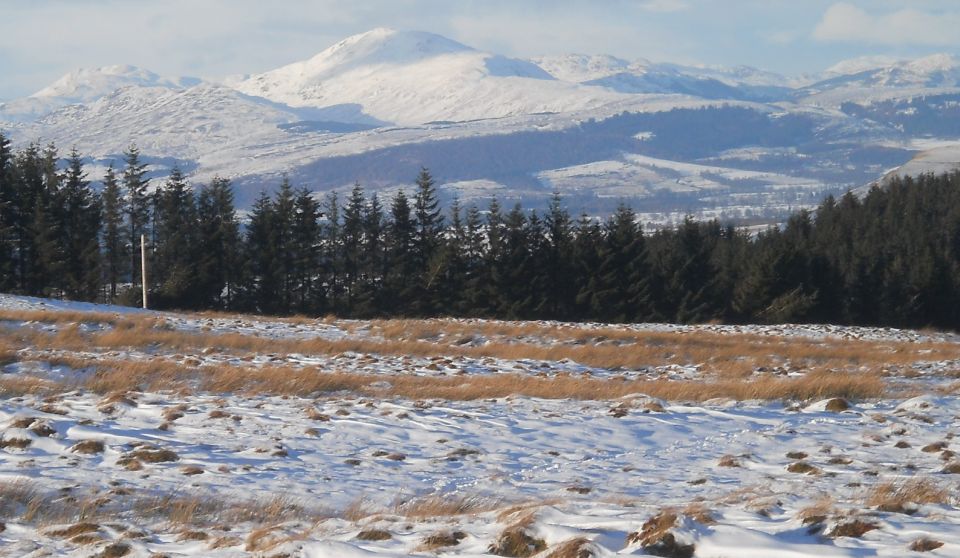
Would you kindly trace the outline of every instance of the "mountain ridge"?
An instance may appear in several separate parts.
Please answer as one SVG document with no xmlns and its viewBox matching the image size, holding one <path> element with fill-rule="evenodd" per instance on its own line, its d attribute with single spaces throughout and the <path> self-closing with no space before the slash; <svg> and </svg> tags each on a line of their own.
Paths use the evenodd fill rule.
<svg viewBox="0 0 960 558">
<path fill-rule="evenodd" d="M 70 73 L 31 96 L 0 104 L 0 125 L 19 145 L 40 138 L 82 150 L 95 165 L 111 161 L 134 141 L 161 176 L 171 157 L 198 182 L 217 174 L 236 180 L 241 201 L 285 173 L 319 191 L 347 187 L 357 179 L 387 190 L 402 187 L 421 164 L 447 170 L 438 177 L 448 194 L 470 199 L 492 193 L 524 200 L 544 200 L 556 186 L 588 206 L 605 207 L 622 198 L 672 214 L 742 201 L 736 212 L 765 211 L 778 204 L 805 204 L 805 196 L 857 187 L 914 158 L 913 139 L 931 137 L 959 142 L 960 61 L 950 53 L 912 61 L 856 59 L 835 65 L 816 76 L 790 78 L 750 67 L 712 68 L 580 54 L 521 59 L 479 50 L 433 33 L 380 28 L 344 39 L 306 59 L 262 73 L 221 81 L 163 77 L 135 66 L 113 66 Z"/>
</svg>

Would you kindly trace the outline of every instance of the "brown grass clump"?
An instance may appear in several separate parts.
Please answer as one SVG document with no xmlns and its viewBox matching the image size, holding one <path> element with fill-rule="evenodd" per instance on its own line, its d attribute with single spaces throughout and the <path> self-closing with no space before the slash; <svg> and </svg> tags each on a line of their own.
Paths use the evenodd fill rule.
<svg viewBox="0 0 960 558">
<path fill-rule="evenodd" d="M 45 532 L 45 535 L 52 537 L 63 538 L 72 538 L 82 534 L 86 534 L 99 531 L 100 526 L 94 523 L 88 522 L 81 522 L 62 529 L 56 529 Z"/>
<path fill-rule="evenodd" d="M 38 420 L 36 417 L 15 417 L 9 425 L 9 428 L 22 429 L 28 428 L 32 425 Z"/>
<path fill-rule="evenodd" d="M 96 556 L 96 558 L 119 558 L 128 555 L 131 550 L 131 546 L 124 542 L 115 542 L 106 546 L 101 553 Z"/>
<path fill-rule="evenodd" d="M 678 542 L 674 534 L 670 531 L 677 523 L 678 515 L 671 510 L 664 510 L 652 517 L 643 524 L 640 531 L 629 534 L 627 540 L 628 544 L 639 544 L 646 553 L 667 558 L 691 558 L 694 554 L 695 548 L 693 544 L 683 544 Z"/>
<path fill-rule="evenodd" d="M 103 452 L 105 448 L 103 441 L 97 440 L 83 440 L 71 447 L 70 451 L 74 453 L 78 453 L 90 455 Z"/>
<path fill-rule="evenodd" d="M 804 452 L 789 452 L 785 454 L 788 459 L 802 460 L 807 458 L 808 454 Z"/>
<path fill-rule="evenodd" d="M 179 456 L 171 450 L 166 449 L 140 448 L 124 456 L 127 458 L 134 459 L 147 463 L 151 463 L 174 462 L 179 460 Z"/>
<path fill-rule="evenodd" d="M 817 525 L 825 522 L 830 515 L 834 513 L 834 501 L 830 496 L 824 495 L 817 500 L 812 504 L 800 510 L 798 516 L 801 520 L 803 525 Z"/>
<path fill-rule="evenodd" d="M 831 412 L 842 412 L 849 409 L 850 405 L 845 399 L 839 398 L 833 398 L 826 403 L 825 410 Z"/>
<path fill-rule="evenodd" d="M 499 508 L 503 505 L 500 500 L 475 496 L 466 496 L 443 495 L 418 498 L 402 503 L 395 507 L 394 512 L 409 519 L 423 519 L 485 513 Z"/>
<path fill-rule="evenodd" d="M 951 500 L 950 490 L 940 486 L 930 478 L 913 478 L 903 482 L 886 482 L 875 485 L 866 498 L 866 505 L 886 512 L 911 514 L 916 511 L 916 506 L 926 504 L 949 504 Z"/>
<path fill-rule="evenodd" d="M 582 537 L 563 542 L 551 551 L 546 558 L 593 558 L 596 554 L 589 548 L 590 544 L 589 540 Z"/>
<path fill-rule="evenodd" d="M 0 439 L 0 449 L 11 448 L 20 449 L 24 449 L 28 447 L 32 444 L 32 440 L 28 438 L 11 437 L 9 438 Z"/>
<path fill-rule="evenodd" d="M 947 474 L 960 474 L 960 461 L 953 461 L 944 466 L 941 472 Z"/>
<path fill-rule="evenodd" d="M 717 465 L 720 467 L 727 467 L 732 468 L 741 467 L 739 462 L 735 456 L 727 454 L 721 457 Z"/>
<path fill-rule="evenodd" d="M 269 526 L 252 530 L 246 539 L 245 550 L 249 552 L 256 551 L 266 551 L 276 546 L 281 540 L 274 532 L 277 527 Z"/>
<path fill-rule="evenodd" d="M 178 541 L 201 541 L 206 540 L 210 537 L 207 532 L 198 530 L 188 530 L 181 533 L 178 537 Z"/>
<path fill-rule="evenodd" d="M 546 542 L 542 539 L 533 537 L 527 530 L 529 521 L 521 521 L 505 529 L 496 540 L 487 548 L 492 555 L 517 558 L 528 558 L 546 549 Z"/>
<path fill-rule="evenodd" d="M 194 466 L 186 466 L 181 468 L 181 472 L 183 475 L 190 476 L 202 474 L 204 473 L 204 469 L 198 466 Z"/>
<path fill-rule="evenodd" d="M 717 522 L 710 510 L 703 502 L 695 502 L 688 505 L 683 511 L 683 515 L 690 518 L 703 525 L 715 525 Z"/>
<path fill-rule="evenodd" d="M 948 447 L 948 443 L 944 441 L 941 441 L 925 445 L 921 449 L 921 451 L 927 453 L 936 453 L 942 451 Z"/>
<path fill-rule="evenodd" d="M 944 546 L 944 543 L 942 542 L 927 538 L 921 538 L 912 542 L 909 547 L 910 550 L 916 552 L 925 552 L 932 551 Z"/>
<path fill-rule="evenodd" d="M 90 545 L 98 543 L 104 540 L 99 534 L 93 533 L 87 534 L 81 534 L 69 539 L 72 544 L 84 546 L 85 545 Z"/>
<path fill-rule="evenodd" d="M 43 395 L 50 394 L 58 390 L 59 386 L 55 383 L 45 379 L 29 376 L 18 375 L 10 377 L 4 377 L 0 378 L 0 396 L 7 397 L 15 397 L 27 395 Z"/>
<path fill-rule="evenodd" d="M 817 475 L 821 473 L 820 469 L 804 461 L 798 461 L 788 465 L 787 471 L 793 473 Z"/>
<path fill-rule="evenodd" d="M 379 529 L 367 529 L 359 532 L 355 537 L 357 540 L 370 541 L 380 541 L 392 539 L 392 534 L 385 530 Z"/>
<path fill-rule="evenodd" d="M 844 521 L 838 524 L 825 535 L 832 538 L 846 537 L 859 538 L 869 531 L 879 529 L 879 525 L 874 523 L 858 519 L 854 519 Z"/>
<path fill-rule="evenodd" d="M 39 437 L 49 437 L 57 433 L 57 432 L 47 421 L 43 420 L 39 420 L 31 423 L 29 430 Z"/>
<path fill-rule="evenodd" d="M 455 546 L 459 545 L 461 541 L 467 537 L 466 533 L 459 531 L 441 531 L 427 536 L 419 546 L 417 550 L 426 551 L 431 551 L 440 548 Z"/>
</svg>

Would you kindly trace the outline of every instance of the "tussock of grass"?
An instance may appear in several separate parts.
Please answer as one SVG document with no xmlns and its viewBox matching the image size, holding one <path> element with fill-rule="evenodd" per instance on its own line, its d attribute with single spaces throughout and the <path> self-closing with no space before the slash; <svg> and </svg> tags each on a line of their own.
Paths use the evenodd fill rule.
<svg viewBox="0 0 960 558">
<path fill-rule="evenodd" d="M 677 523 L 678 517 L 677 513 L 672 510 L 663 510 L 644 523 L 640 531 L 629 534 L 627 539 L 629 544 L 639 544 L 644 551 L 652 555 L 676 558 L 692 558 L 695 548 L 694 544 L 683 544 L 677 541 L 671 530 Z"/>
<path fill-rule="evenodd" d="M 952 500 L 950 488 L 942 486 L 929 477 L 919 477 L 897 482 L 886 482 L 875 485 L 868 494 L 866 500 L 866 505 L 882 511 L 900 513 L 913 513 L 916 505 L 931 504 L 950 504 Z"/>
<path fill-rule="evenodd" d="M 592 558 L 595 554 L 589 549 L 590 544 L 589 540 L 581 537 L 566 541 L 560 544 L 547 555 L 547 558 Z"/>
<path fill-rule="evenodd" d="M 396 513 L 410 519 L 423 519 L 439 517 L 445 517 L 483 513 L 497 509 L 502 506 L 502 501 L 495 499 L 472 496 L 444 495 L 446 496 L 433 496 L 414 499 L 398 505 L 395 510 Z"/>
</svg>

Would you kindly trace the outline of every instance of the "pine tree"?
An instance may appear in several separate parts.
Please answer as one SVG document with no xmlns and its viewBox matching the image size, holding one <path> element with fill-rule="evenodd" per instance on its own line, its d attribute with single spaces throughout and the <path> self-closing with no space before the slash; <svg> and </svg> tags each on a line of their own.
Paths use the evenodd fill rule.
<svg viewBox="0 0 960 558">
<path fill-rule="evenodd" d="M 384 279 L 384 307 L 388 314 L 406 314 L 410 307 L 411 297 L 417 283 L 417 264 L 414 254 L 414 241 L 416 233 L 416 226 L 411 216 L 411 211 L 408 199 L 403 191 L 399 191 L 392 200 L 390 211 L 390 222 L 388 226 L 388 237 L 386 272 Z"/>
<path fill-rule="evenodd" d="M 274 205 L 266 192 L 262 192 L 252 206 L 245 242 L 245 248 L 247 268 L 245 275 L 249 282 L 245 287 L 246 306 L 258 312 L 266 314 L 277 314 L 280 309 L 279 299 L 282 286 L 282 278 L 279 270 L 275 227 L 276 227 Z"/>
<path fill-rule="evenodd" d="M 343 240 L 340 215 L 339 198 L 336 191 L 331 191 L 326 196 L 321 209 L 323 215 L 321 230 L 321 259 L 322 263 L 321 271 L 326 288 L 325 295 L 325 310 L 330 309 L 336 312 L 341 312 L 343 303 L 343 284 L 342 280 L 343 264 L 342 258 L 343 254 L 342 244 Z"/>
<path fill-rule="evenodd" d="M 414 213 L 415 231 L 413 239 L 413 258 L 416 269 L 416 279 L 411 286 L 409 296 L 411 304 L 410 310 L 413 314 L 423 316 L 434 315 L 438 309 L 435 304 L 435 298 L 439 296 L 439 287 L 438 278 L 444 274 L 446 254 L 440 250 L 443 231 L 443 218 L 440 208 L 434 181 L 427 168 L 422 168 L 416 180 L 416 192 L 414 198 Z"/>
<path fill-rule="evenodd" d="M 112 165 L 106 171 L 103 183 L 102 200 L 102 214 L 101 219 L 103 226 L 102 232 L 103 260 L 105 280 L 109 287 L 108 302 L 115 302 L 117 295 L 117 286 L 125 275 L 127 270 L 126 266 L 128 262 L 126 251 L 127 247 L 124 241 L 123 201 L 119 183 Z"/>
<path fill-rule="evenodd" d="M 140 248 L 141 235 L 148 233 L 147 229 L 151 216 L 151 200 L 148 192 L 147 165 L 140 160 L 140 153 L 136 145 L 131 145 L 125 153 L 125 167 L 123 172 L 122 181 L 125 194 L 125 211 L 128 234 L 127 248 L 130 259 L 131 284 L 138 286 L 140 280 L 139 275 L 141 263 L 140 258 L 141 252 Z"/>
<path fill-rule="evenodd" d="M 545 310 L 548 317 L 555 319 L 570 319 L 573 315 L 577 289 L 573 267 L 573 227 L 569 213 L 563 206 L 559 192 L 554 192 L 544 220 L 548 250 L 548 254 L 545 263 L 546 284 L 545 293 L 546 306 Z"/>
<path fill-rule="evenodd" d="M 296 312 L 310 314 L 318 309 L 318 299 L 322 298 L 319 282 L 320 208 L 312 193 L 307 188 L 301 188 L 297 193 L 294 200 L 295 213 L 292 230 L 294 290 Z"/>
<path fill-rule="evenodd" d="M 60 229 L 64 260 L 62 268 L 63 280 L 66 296 L 72 299 L 92 301 L 97 298 L 100 287 L 100 252 L 99 243 L 100 219 L 100 197 L 90 188 L 79 153 L 74 149 L 70 154 L 66 171 L 63 181 L 62 194 L 63 211 Z"/>
<path fill-rule="evenodd" d="M 609 322 L 642 321 L 652 316 L 652 304 L 649 280 L 649 269 L 644 237 L 636 221 L 636 214 L 622 203 L 606 223 L 603 242 L 600 246 L 598 255 L 599 265 L 590 281 L 590 305 L 592 318 Z"/>
<path fill-rule="evenodd" d="M 16 215 L 16 188 L 13 163 L 14 157 L 9 139 L 0 130 L 0 291 L 8 292 L 14 288 L 14 266 L 15 246 L 14 227 Z"/>
<path fill-rule="evenodd" d="M 342 243 L 341 242 L 345 295 L 345 308 L 347 313 L 352 313 L 357 293 L 362 259 L 363 231 L 363 212 L 365 200 L 362 188 L 356 182 L 343 210 Z"/>
<path fill-rule="evenodd" d="M 296 218 L 296 206 L 294 188 L 285 174 L 273 202 L 273 225 L 272 232 L 274 236 L 277 271 L 279 279 L 277 309 L 280 314 L 290 314 L 293 310 L 297 287 L 296 264 L 297 255 L 294 234 L 294 226 Z"/>
<path fill-rule="evenodd" d="M 199 225 L 198 294 L 202 307 L 224 309 L 234 309 L 237 303 L 236 299 L 243 283 L 243 268 L 241 264 L 241 244 L 240 225 L 235 211 L 233 191 L 229 179 L 215 177 L 207 187 L 201 189 L 197 200 Z"/>
<path fill-rule="evenodd" d="M 360 251 L 360 265 L 354 314 L 360 317 L 369 317 L 382 313 L 382 298 L 381 294 L 386 262 L 385 245 L 385 216 L 377 195 L 373 192 L 364 208 L 362 219 L 362 247 Z"/>
<path fill-rule="evenodd" d="M 66 259 L 66 248 L 63 243 L 64 234 L 63 229 L 65 219 L 63 194 L 61 184 L 63 178 L 57 169 L 58 154 L 55 146 L 51 144 L 44 149 L 41 158 L 41 186 L 33 208 L 30 237 L 33 243 L 34 264 L 28 277 L 29 287 L 28 294 L 60 297 L 64 296 L 66 289 L 64 278 Z"/>
<path fill-rule="evenodd" d="M 150 279 L 153 284 L 157 286 L 160 304 L 183 308 L 196 306 L 200 300 L 195 286 L 199 278 L 198 265 L 197 210 L 194 196 L 179 168 L 174 167 L 162 188 L 156 191 L 157 206 L 154 219 L 155 241 L 153 248 L 155 263 Z"/>
</svg>

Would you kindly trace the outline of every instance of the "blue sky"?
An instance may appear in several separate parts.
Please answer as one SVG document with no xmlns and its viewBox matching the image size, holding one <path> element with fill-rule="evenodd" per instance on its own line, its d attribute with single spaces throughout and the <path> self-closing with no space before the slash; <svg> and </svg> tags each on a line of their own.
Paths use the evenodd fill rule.
<svg viewBox="0 0 960 558">
<path fill-rule="evenodd" d="M 912 58 L 939 52 L 960 53 L 960 1 L 951 0 L 324 0 L 0 0 L 0 99 L 10 99 L 36 91 L 74 68 L 131 63 L 170 77 L 185 75 L 212 78 L 263 71 L 309 57 L 346 36 L 381 26 L 436 32 L 477 48 L 522 57 L 573 52 L 612 54 L 623 58 L 717 65 L 748 65 L 789 74 L 816 72 L 844 59 L 870 54 Z"/>
</svg>

